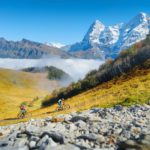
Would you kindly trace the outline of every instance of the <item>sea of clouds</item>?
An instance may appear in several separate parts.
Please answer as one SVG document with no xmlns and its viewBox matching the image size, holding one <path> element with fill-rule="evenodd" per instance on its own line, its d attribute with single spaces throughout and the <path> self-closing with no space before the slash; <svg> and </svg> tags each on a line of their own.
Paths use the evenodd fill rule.
<svg viewBox="0 0 150 150">
<path fill-rule="evenodd" d="M 34 59 L 16 59 L 4 58 L 0 58 L 0 68 L 5 68 L 9 69 L 18 70 L 25 68 L 32 67 L 39 67 L 50 66 L 54 66 L 60 69 L 61 69 L 67 73 L 76 81 L 80 79 L 84 78 L 84 77 L 89 71 L 94 69 L 98 69 L 101 64 L 104 63 L 103 61 L 90 59 L 70 59 L 52 58 Z"/>
</svg>

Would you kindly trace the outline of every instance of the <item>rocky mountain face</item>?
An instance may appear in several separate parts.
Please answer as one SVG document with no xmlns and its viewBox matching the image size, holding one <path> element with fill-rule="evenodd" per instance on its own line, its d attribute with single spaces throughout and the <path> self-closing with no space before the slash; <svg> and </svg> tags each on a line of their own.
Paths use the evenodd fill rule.
<svg viewBox="0 0 150 150">
<path fill-rule="evenodd" d="M 116 57 L 120 50 L 126 49 L 128 48 L 135 43 L 140 41 L 146 38 L 146 36 L 150 31 L 150 17 L 145 13 L 140 13 L 130 21 L 127 23 L 123 23 L 117 24 L 113 26 L 106 26 L 99 21 L 97 20 L 92 24 L 82 41 L 78 43 L 76 43 L 70 46 L 69 51 L 70 52 L 79 57 L 92 58 L 99 58 Z"/>
<path fill-rule="evenodd" d="M 50 57 L 55 56 L 63 58 L 68 58 L 72 56 L 66 52 L 62 51 L 59 49 L 55 47 L 49 46 L 45 44 L 40 43 L 31 41 L 29 40 L 23 39 L 20 41 L 15 41 L 17 42 L 11 41 L 7 41 L 6 39 L 2 38 L 0 38 L 0 57 L 3 58 L 35 58 Z"/>
<path fill-rule="evenodd" d="M 138 105 L 127 107 L 123 107 L 119 105 L 112 108 L 95 108 L 81 112 L 68 114 L 65 115 L 61 114 L 54 118 L 50 116 L 44 119 L 31 119 L 30 121 L 8 126 L 0 126 L 0 150 L 32 150 L 34 149 L 41 150 L 78 150 L 125 150 L 133 149 L 140 150 L 149 150 L 150 144 L 150 105 L 143 105 L 145 106 Z"/>
</svg>

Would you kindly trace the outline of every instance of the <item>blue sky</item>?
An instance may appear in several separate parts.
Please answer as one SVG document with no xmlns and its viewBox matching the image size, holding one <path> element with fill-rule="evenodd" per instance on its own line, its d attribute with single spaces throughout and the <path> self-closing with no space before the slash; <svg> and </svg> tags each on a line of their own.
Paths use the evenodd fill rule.
<svg viewBox="0 0 150 150">
<path fill-rule="evenodd" d="M 128 21 L 140 12 L 147 12 L 150 16 L 150 0 L 0 0 L 0 37 L 4 37 L 9 40 L 20 40 L 23 38 L 29 39 L 34 41 L 45 42 L 60 42 L 66 44 L 70 44 L 82 40 L 83 36 L 87 31 L 92 22 L 98 19 L 106 25 L 111 25 L 122 22 L 126 22 Z"/>
</svg>

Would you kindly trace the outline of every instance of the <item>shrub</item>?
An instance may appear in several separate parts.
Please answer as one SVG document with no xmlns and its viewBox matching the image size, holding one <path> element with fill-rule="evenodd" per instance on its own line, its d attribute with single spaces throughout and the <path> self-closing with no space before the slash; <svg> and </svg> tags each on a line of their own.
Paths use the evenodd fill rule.
<svg viewBox="0 0 150 150">
<path fill-rule="evenodd" d="M 87 74 L 85 78 L 87 78 L 96 74 L 97 72 L 97 70 L 93 70 L 91 71 Z"/>
<path fill-rule="evenodd" d="M 135 44 L 133 45 L 129 48 L 129 51 L 132 56 L 133 55 L 135 54 L 137 49 Z"/>
<path fill-rule="evenodd" d="M 146 40 L 145 41 L 146 44 L 150 44 L 150 32 L 147 36 Z"/>
<path fill-rule="evenodd" d="M 111 67 L 113 63 L 114 62 L 112 62 L 108 60 L 107 59 L 106 63 L 102 64 L 99 68 L 99 72 L 100 71 L 108 70 L 110 67 L 111 69 Z"/>
<path fill-rule="evenodd" d="M 20 106 L 23 105 L 27 106 L 28 104 L 28 102 L 27 101 L 23 101 L 20 105 Z"/>
<path fill-rule="evenodd" d="M 150 68 L 150 60 L 146 61 L 145 63 L 143 63 L 142 67 L 146 68 Z"/>
<path fill-rule="evenodd" d="M 66 76 L 67 78 L 68 75 L 63 71 L 57 68 L 50 66 L 52 67 L 48 67 L 46 68 L 48 71 L 48 77 L 51 81 L 52 80 L 58 79 L 59 80 Z"/>
<path fill-rule="evenodd" d="M 120 59 L 121 58 L 125 58 L 129 53 L 129 51 L 127 50 L 122 50 L 119 54 Z"/>
<path fill-rule="evenodd" d="M 110 58 L 108 60 L 107 58 L 106 64 L 111 65 L 112 65 L 114 61 Z"/>
</svg>

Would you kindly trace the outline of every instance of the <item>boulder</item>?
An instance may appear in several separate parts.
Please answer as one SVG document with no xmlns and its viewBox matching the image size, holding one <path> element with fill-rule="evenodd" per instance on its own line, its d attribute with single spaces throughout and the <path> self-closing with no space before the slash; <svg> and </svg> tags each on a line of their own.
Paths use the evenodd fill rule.
<svg viewBox="0 0 150 150">
<path fill-rule="evenodd" d="M 47 135 L 49 137 L 53 139 L 53 141 L 55 141 L 57 143 L 64 144 L 64 136 L 61 134 L 54 132 L 44 132 L 41 136 L 41 138 Z"/>
<path fill-rule="evenodd" d="M 80 148 L 74 145 L 70 144 L 65 144 L 67 145 L 60 145 L 56 147 L 55 147 L 48 145 L 45 150 L 54 150 L 52 149 L 57 150 L 80 150 Z"/>
<path fill-rule="evenodd" d="M 90 134 L 86 135 L 82 135 L 76 138 L 78 139 L 82 139 L 92 141 L 96 141 L 97 137 L 95 134 Z"/>
<path fill-rule="evenodd" d="M 75 116 L 71 118 L 73 119 L 69 120 L 72 122 L 76 122 L 80 120 L 86 122 L 87 122 L 89 118 L 87 117 L 79 116 Z"/>
</svg>

